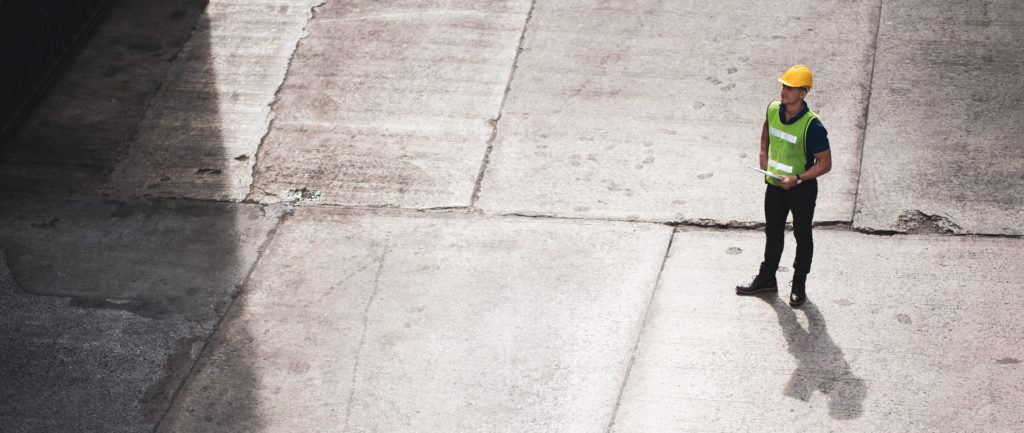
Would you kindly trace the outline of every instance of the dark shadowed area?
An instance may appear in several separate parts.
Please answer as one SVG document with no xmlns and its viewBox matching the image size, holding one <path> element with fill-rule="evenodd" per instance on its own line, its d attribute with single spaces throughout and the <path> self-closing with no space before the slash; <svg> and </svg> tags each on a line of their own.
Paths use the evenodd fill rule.
<svg viewBox="0 0 1024 433">
<path fill-rule="evenodd" d="M 206 0 L 112 1 L 107 12 L 3 150 L 0 167 L 0 424 L 4 432 L 141 432 L 154 430 L 228 306 L 243 284 L 259 248 L 278 215 L 256 205 L 99 194 L 132 146 L 140 124 L 148 115 L 187 120 L 187 113 L 217 113 L 216 78 L 209 67 L 206 79 L 190 82 L 192 94 L 188 104 L 170 107 L 155 102 L 169 86 L 181 81 L 182 68 L 172 68 L 178 61 L 201 70 L 210 57 L 209 33 L 193 31 L 204 24 Z M 174 135 L 202 126 L 205 153 L 216 156 L 220 151 L 219 118 L 180 121 Z M 242 407 L 232 406 L 239 415 L 256 419 Z M 188 47 L 188 60 L 178 57 Z"/>
</svg>

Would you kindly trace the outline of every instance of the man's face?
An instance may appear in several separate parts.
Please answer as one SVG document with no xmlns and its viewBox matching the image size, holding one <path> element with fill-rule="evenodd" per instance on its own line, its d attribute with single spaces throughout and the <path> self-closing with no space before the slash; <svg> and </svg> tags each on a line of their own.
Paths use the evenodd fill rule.
<svg viewBox="0 0 1024 433">
<path fill-rule="evenodd" d="M 781 102 L 784 104 L 790 104 L 799 102 L 803 100 L 806 94 L 806 90 L 802 88 L 783 85 L 781 93 Z"/>
</svg>

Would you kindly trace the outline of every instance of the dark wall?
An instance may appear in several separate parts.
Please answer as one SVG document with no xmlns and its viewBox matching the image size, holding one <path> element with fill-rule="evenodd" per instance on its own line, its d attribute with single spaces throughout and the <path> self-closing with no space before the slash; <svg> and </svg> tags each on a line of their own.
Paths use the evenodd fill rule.
<svg viewBox="0 0 1024 433">
<path fill-rule="evenodd" d="M 59 69 L 61 64 L 81 41 L 98 18 L 110 0 L 0 0 L 0 63 L 3 77 L 0 82 L 0 148 L 20 118 L 24 115 L 34 98 L 40 94 Z"/>
</svg>

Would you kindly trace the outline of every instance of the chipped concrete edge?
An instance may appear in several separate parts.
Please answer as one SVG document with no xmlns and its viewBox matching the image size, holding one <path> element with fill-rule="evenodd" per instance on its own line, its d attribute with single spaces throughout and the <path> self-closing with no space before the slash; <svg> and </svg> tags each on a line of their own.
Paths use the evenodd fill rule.
<svg viewBox="0 0 1024 433">
<path fill-rule="evenodd" d="M 288 79 L 295 56 L 302 44 L 303 40 L 307 39 L 310 35 L 307 29 L 310 23 L 316 18 L 317 10 L 326 4 L 326 0 L 320 0 L 309 8 L 305 21 L 302 26 L 299 37 L 296 41 L 286 63 L 285 67 L 271 101 L 267 104 L 268 112 L 262 133 L 259 139 L 250 165 L 249 184 L 241 201 L 247 203 L 264 203 L 254 197 L 254 188 L 258 189 L 264 194 L 270 196 L 281 197 L 268 191 L 255 187 L 257 173 L 262 166 L 261 161 L 266 148 L 265 143 L 271 131 L 276 118 L 275 106 L 280 102 L 281 93 Z"/>
</svg>

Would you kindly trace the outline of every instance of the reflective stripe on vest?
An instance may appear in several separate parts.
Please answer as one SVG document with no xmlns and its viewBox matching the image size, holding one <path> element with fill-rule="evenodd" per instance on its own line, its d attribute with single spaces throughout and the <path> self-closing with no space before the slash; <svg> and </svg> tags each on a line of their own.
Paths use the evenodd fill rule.
<svg viewBox="0 0 1024 433">
<path fill-rule="evenodd" d="M 796 145 L 798 137 L 790 134 L 770 126 L 769 130 L 771 135 L 782 139 Z"/>
<path fill-rule="evenodd" d="M 783 124 L 779 114 L 781 102 L 777 101 L 769 105 L 766 118 L 769 134 L 769 152 L 768 171 L 780 176 L 799 174 L 805 172 L 808 165 L 806 153 L 806 137 L 807 129 L 811 121 L 817 118 L 816 114 L 809 110 L 802 117 L 792 124 Z M 781 182 L 766 175 L 766 182 L 778 186 Z"/>
<path fill-rule="evenodd" d="M 769 167 L 775 168 L 779 171 L 783 171 L 787 174 L 793 174 L 793 167 L 779 162 L 771 159 L 769 159 L 768 162 Z"/>
</svg>

